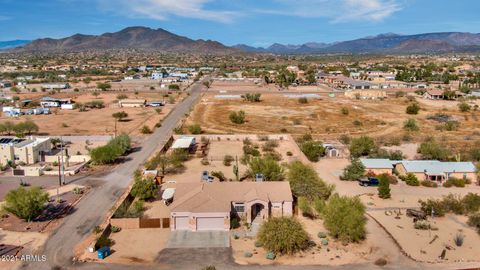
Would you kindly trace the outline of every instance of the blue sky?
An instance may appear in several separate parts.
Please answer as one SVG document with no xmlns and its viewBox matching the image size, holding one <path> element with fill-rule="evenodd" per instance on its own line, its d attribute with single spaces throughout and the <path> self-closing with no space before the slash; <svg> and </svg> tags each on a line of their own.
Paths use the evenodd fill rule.
<svg viewBox="0 0 480 270">
<path fill-rule="evenodd" d="M 217 40 L 228 45 L 243 43 L 256 46 L 267 46 L 275 42 L 290 44 L 299 44 L 312 41 L 319 42 L 329 42 L 346 40 L 390 32 L 405 34 L 452 31 L 473 32 L 480 32 L 480 1 L 476 0 L 278 0 L 0 0 L 0 40 L 25 39 L 33 39 L 43 37 L 59 38 L 77 33 L 90 34 L 100 34 L 106 32 L 114 32 L 129 26 L 146 26 L 154 28 L 163 28 L 174 33 L 196 39 L 200 38 Z"/>
</svg>

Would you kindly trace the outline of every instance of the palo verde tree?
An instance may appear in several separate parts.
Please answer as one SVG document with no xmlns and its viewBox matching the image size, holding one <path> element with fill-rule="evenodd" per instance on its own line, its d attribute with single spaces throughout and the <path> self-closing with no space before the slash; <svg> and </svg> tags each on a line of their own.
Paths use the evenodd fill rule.
<svg viewBox="0 0 480 270">
<path fill-rule="evenodd" d="M 121 111 L 119 112 L 114 113 L 113 112 L 112 117 L 119 121 L 121 121 L 126 118 L 128 117 L 128 113 L 124 112 L 126 111 Z"/>
<path fill-rule="evenodd" d="M 263 158 L 259 157 L 251 157 L 248 161 L 248 168 L 247 173 L 250 177 L 254 177 L 258 173 L 262 174 L 265 181 L 282 181 L 285 176 L 283 167 L 275 160 L 272 157 L 268 156 Z"/>
<path fill-rule="evenodd" d="M 5 198 L 5 202 L 4 209 L 9 212 L 27 221 L 30 221 L 40 215 L 44 208 L 45 204 L 48 200 L 48 194 L 40 189 L 39 187 L 34 187 L 27 189 L 20 187 L 14 190 L 10 190 L 7 194 Z"/>
</svg>

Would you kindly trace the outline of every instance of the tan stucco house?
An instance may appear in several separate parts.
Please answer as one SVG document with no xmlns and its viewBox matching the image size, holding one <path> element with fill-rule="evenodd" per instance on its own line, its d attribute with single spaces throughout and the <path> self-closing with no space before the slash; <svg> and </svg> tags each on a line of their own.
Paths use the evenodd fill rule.
<svg viewBox="0 0 480 270">
<path fill-rule="evenodd" d="M 292 216 L 293 212 L 293 198 L 289 182 L 226 182 L 177 184 L 173 202 L 171 206 L 171 211 L 170 226 L 172 230 L 183 230 L 198 231 L 215 230 L 226 231 L 230 230 L 230 218 L 237 216 L 248 223 L 265 220 L 271 217 Z"/>
<path fill-rule="evenodd" d="M 50 142 L 50 138 L 31 138 L 27 139 L 7 137 L 0 137 L 0 164 L 6 165 L 9 161 L 14 162 L 17 164 L 24 164 L 29 165 L 34 164 L 41 161 L 45 154 L 49 153 L 52 149 L 52 146 Z"/>
</svg>

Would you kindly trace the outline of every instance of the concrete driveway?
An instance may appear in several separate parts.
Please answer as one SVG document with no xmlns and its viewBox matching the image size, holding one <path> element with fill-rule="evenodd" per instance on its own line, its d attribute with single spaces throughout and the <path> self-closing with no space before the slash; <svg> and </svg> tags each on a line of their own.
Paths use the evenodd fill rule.
<svg viewBox="0 0 480 270">
<path fill-rule="evenodd" d="M 229 232 L 221 231 L 203 231 L 199 232 L 183 231 L 173 231 L 170 235 L 169 239 L 166 246 L 168 248 L 221 248 L 230 247 L 230 241 Z"/>
</svg>

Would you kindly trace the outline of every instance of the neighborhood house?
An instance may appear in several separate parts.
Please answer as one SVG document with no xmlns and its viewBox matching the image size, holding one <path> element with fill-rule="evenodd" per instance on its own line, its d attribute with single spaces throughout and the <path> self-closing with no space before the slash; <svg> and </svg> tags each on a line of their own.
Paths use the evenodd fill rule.
<svg viewBox="0 0 480 270">
<path fill-rule="evenodd" d="M 451 178 L 458 178 L 476 180 L 476 170 L 475 165 L 471 162 L 443 162 L 435 160 L 399 160 L 399 161 L 384 159 L 361 159 L 362 164 L 365 166 L 365 170 L 369 173 L 370 172 L 377 175 L 385 173 L 392 174 L 394 169 L 400 175 L 405 175 L 412 172 L 420 181 L 427 180 L 436 181 L 442 183 Z"/>
<path fill-rule="evenodd" d="M 2 137 L 0 140 L 0 164 L 4 165 L 10 162 L 21 163 L 29 165 L 42 161 L 47 153 L 48 153 L 52 150 L 52 146 L 50 142 L 50 138 L 44 138 L 26 139 L 6 137 Z"/>
<path fill-rule="evenodd" d="M 292 216 L 293 210 L 293 199 L 290 187 L 289 182 L 216 182 L 212 183 L 175 184 L 175 197 L 171 207 L 171 213 L 170 226 L 172 230 L 181 230 L 200 231 L 213 230 L 226 231 L 230 230 L 230 217 L 237 217 L 244 220 L 249 223 L 260 222 L 272 217 Z"/>
</svg>

